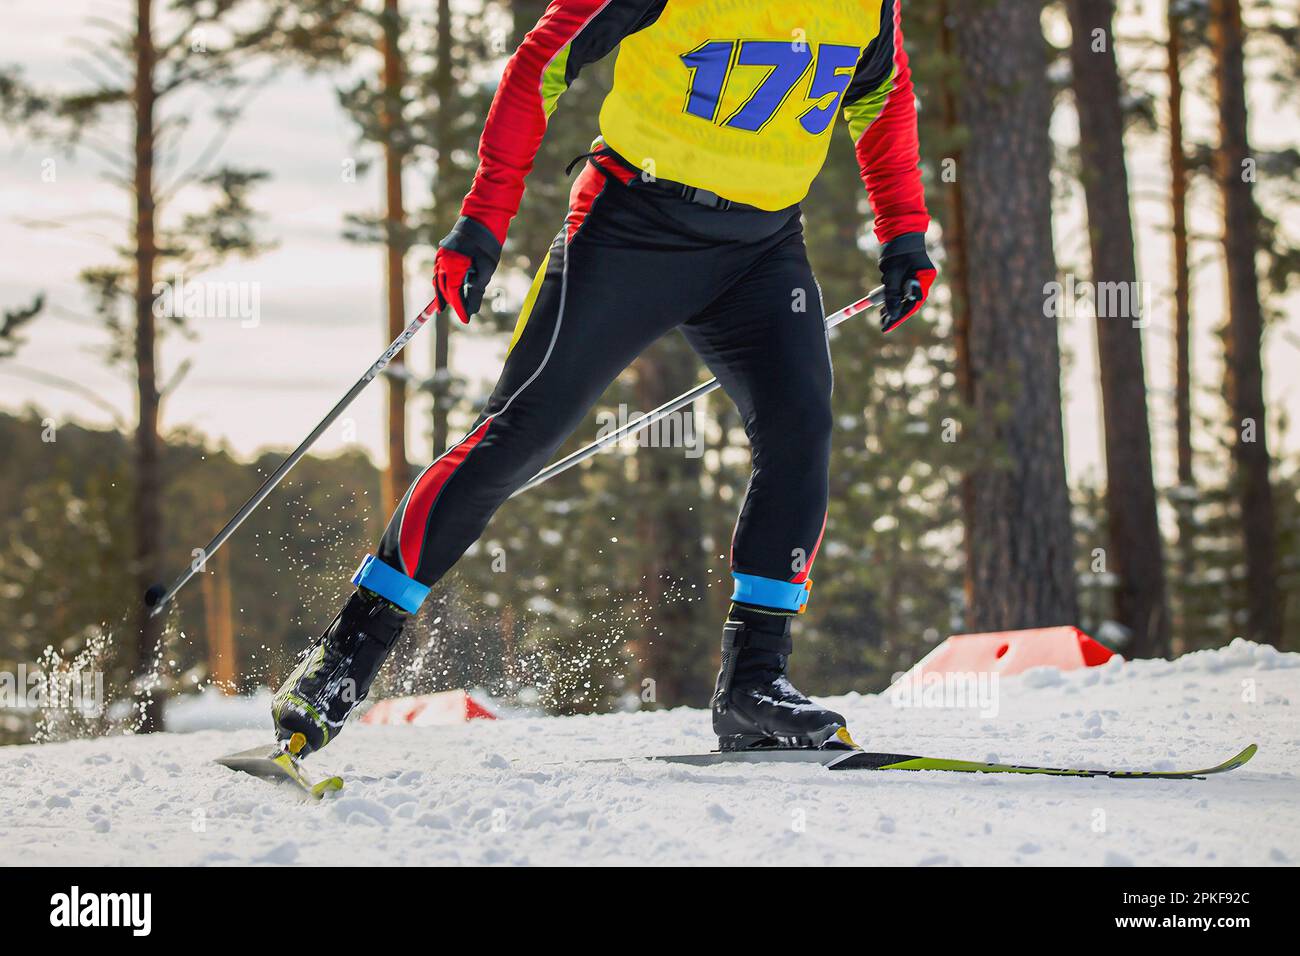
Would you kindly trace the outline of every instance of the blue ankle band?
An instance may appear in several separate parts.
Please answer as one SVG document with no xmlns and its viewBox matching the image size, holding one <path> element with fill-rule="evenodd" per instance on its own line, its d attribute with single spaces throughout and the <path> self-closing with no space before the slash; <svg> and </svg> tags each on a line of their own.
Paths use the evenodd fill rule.
<svg viewBox="0 0 1300 956">
<path fill-rule="evenodd" d="M 350 583 L 367 589 L 410 613 L 417 612 L 430 591 L 430 588 L 403 574 L 372 555 L 367 555 L 352 578 Z"/>
<path fill-rule="evenodd" d="M 794 583 L 752 575 L 733 572 L 735 584 L 731 600 L 747 604 L 798 612 L 803 611 L 807 603 L 811 582 L 803 583 Z"/>
</svg>

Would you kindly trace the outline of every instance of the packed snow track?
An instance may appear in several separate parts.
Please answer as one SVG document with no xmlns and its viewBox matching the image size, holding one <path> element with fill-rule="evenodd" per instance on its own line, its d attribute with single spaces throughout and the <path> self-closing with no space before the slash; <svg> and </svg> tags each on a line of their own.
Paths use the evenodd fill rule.
<svg viewBox="0 0 1300 956">
<path fill-rule="evenodd" d="M 829 772 L 816 767 L 788 765 L 697 768 L 638 761 L 584 764 L 584 758 L 710 750 L 708 712 L 690 709 L 600 716 L 487 721 L 435 728 L 353 726 L 307 765 L 314 774 L 342 773 L 347 787 L 317 803 L 300 802 L 291 792 L 215 765 L 213 758 L 265 742 L 267 731 L 241 730 L 108 738 L 0 749 L 0 833 L 10 861 L 29 865 L 428 864 L 609 864 L 1146 865 L 1294 865 L 1300 862 L 1300 726 L 1300 657 L 1238 640 L 1228 647 L 1168 661 L 1118 662 L 1071 674 L 1039 669 L 1001 682 L 996 715 L 970 709 L 899 707 L 885 694 L 830 699 L 848 718 L 859 743 L 868 749 L 967 759 L 1074 766 L 1108 765 L 1170 769 L 1213 765 L 1255 741 L 1261 750 L 1248 767 L 1203 781 L 1143 781 L 895 772 Z"/>
</svg>

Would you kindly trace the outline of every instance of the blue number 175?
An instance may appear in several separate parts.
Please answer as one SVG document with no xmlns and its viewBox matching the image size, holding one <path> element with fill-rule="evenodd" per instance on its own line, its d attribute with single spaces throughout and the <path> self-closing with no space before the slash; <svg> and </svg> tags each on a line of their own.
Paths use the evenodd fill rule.
<svg viewBox="0 0 1300 956">
<path fill-rule="evenodd" d="M 742 41 L 709 41 L 681 57 L 691 74 L 685 111 L 713 123 L 753 132 L 761 131 L 773 118 L 815 62 L 809 45 L 787 41 L 746 40 Z M 827 129 L 849 84 L 860 53 L 860 47 L 825 43 L 819 46 L 806 99 L 815 103 L 798 118 L 802 127 L 811 134 L 818 135 Z M 734 70 L 741 67 L 754 67 L 766 70 L 766 74 L 746 100 L 720 120 L 719 112 L 725 91 Z"/>
</svg>

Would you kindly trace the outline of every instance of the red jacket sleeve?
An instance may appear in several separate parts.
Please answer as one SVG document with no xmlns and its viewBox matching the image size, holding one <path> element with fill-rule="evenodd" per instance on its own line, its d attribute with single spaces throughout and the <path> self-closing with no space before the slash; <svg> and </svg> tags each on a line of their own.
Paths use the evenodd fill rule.
<svg viewBox="0 0 1300 956">
<path fill-rule="evenodd" d="M 479 145 L 480 161 L 471 190 L 464 200 L 460 213 L 483 224 L 504 244 L 509 225 L 519 207 L 527 178 L 559 97 L 586 64 L 602 58 L 628 34 L 647 25 L 647 17 L 656 17 L 664 2 L 648 0 L 553 0 L 508 62 L 490 108 Z"/>
<path fill-rule="evenodd" d="M 875 216 L 874 232 L 882 244 L 907 232 L 926 232 L 929 223 L 919 165 L 919 136 L 914 92 L 901 26 L 901 0 L 884 0 L 880 32 L 864 52 L 845 96 L 844 108 L 862 176 Z"/>
</svg>

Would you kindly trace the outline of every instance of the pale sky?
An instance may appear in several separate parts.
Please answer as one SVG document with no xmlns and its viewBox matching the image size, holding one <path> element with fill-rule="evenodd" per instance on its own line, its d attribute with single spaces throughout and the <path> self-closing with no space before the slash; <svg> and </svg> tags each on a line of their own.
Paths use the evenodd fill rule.
<svg viewBox="0 0 1300 956">
<path fill-rule="evenodd" d="M 345 183 L 342 164 L 355 155 L 353 127 L 339 109 L 329 80 L 290 76 L 269 85 L 255 98 L 220 155 L 230 162 L 269 169 L 274 176 L 253 194 L 263 233 L 279 247 L 251 262 L 232 262 L 199 280 L 244 283 L 260 297 L 257 323 L 248 328 L 237 318 L 199 320 L 197 342 L 171 336 L 162 351 L 165 374 L 189 358 L 193 368 L 164 408 L 163 428 L 192 427 L 246 455 L 264 447 L 292 448 L 384 347 L 382 264 L 378 247 L 350 245 L 340 237 L 345 214 L 376 211 L 381 193 L 374 175 Z M 0 133 L 0 304 L 13 308 L 43 290 L 49 303 L 16 360 L 0 363 L 0 407 L 13 411 L 31 403 L 55 419 L 105 426 L 112 416 L 74 392 L 31 379 L 54 374 L 92 390 L 133 419 L 133 398 L 129 376 L 108 369 L 96 353 L 105 337 L 92 318 L 76 274 L 85 267 L 111 262 L 129 219 L 128 196 L 101 181 L 105 163 L 85 150 L 72 158 Z M 1157 468 L 1166 479 L 1172 473 L 1171 333 L 1163 304 L 1169 270 L 1164 143 L 1150 141 L 1130 153 L 1130 170 L 1139 226 L 1139 275 L 1152 287 L 1158 310 L 1145 338 Z M 28 81 L 65 90 L 85 84 L 73 61 L 86 55 L 73 41 L 101 36 L 85 19 L 96 15 L 124 23 L 132 6 L 123 0 L 0 0 L 0 63 L 21 65 Z M 1061 345 L 1073 357 L 1064 379 L 1069 470 L 1073 479 L 1099 472 L 1101 443 L 1092 318 L 1080 316 L 1062 322 Z M 1221 266 L 1215 261 L 1199 271 L 1194 297 L 1195 373 L 1200 384 L 1216 384 L 1222 376 L 1220 347 L 1212 331 L 1223 321 Z M 318 451 L 336 450 L 354 440 L 381 456 L 383 386 L 373 386 L 356 402 L 348 418 L 320 441 Z M 1300 393 L 1290 374 L 1299 356 L 1294 320 L 1288 319 L 1291 341 L 1276 328 L 1269 334 L 1265 378 L 1272 406 L 1300 414 Z M 1295 109 L 1259 82 L 1252 90 L 1253 138 L 1258 146 L 1294 143 L 1300 138 Z M 505 343 L 501 337 L 467 333 L 453 336 L 452 364 L 483 392 L 497 372 Z M 1077 214 L 1058 218 L 1058 254 L 1062 261 L 1087 267 L 1086 243 Z M 195 100 L 178 167 L 183 169 L 206 145 L 209 108 Z M 427 401 L 417 400 L 411 409 L 411 458 L 420 463 L 428 456 Z M 429 299 L 427 267 L 414 255 L 409 261 L 408 307 L 412 315 Z M 1219 229 L 1212 191 L 1194 194 L 1193 228 L 1207 234 Z M 427 371 L 434 337 L 426 331 L 407 350 L 417 372 Z M 1149 34 L 1160 36 L 1163 4 L 1148 3 Z M 1074 137 L 1072 117 L 1063 110 L 1054 133 L 1064 141 Z M 1204 130 L 1208 116 L 1188 116 L 1192 134 Z M 118 142 L 104 145 L 128 151 L 123 127 Z"/>
</svg>

